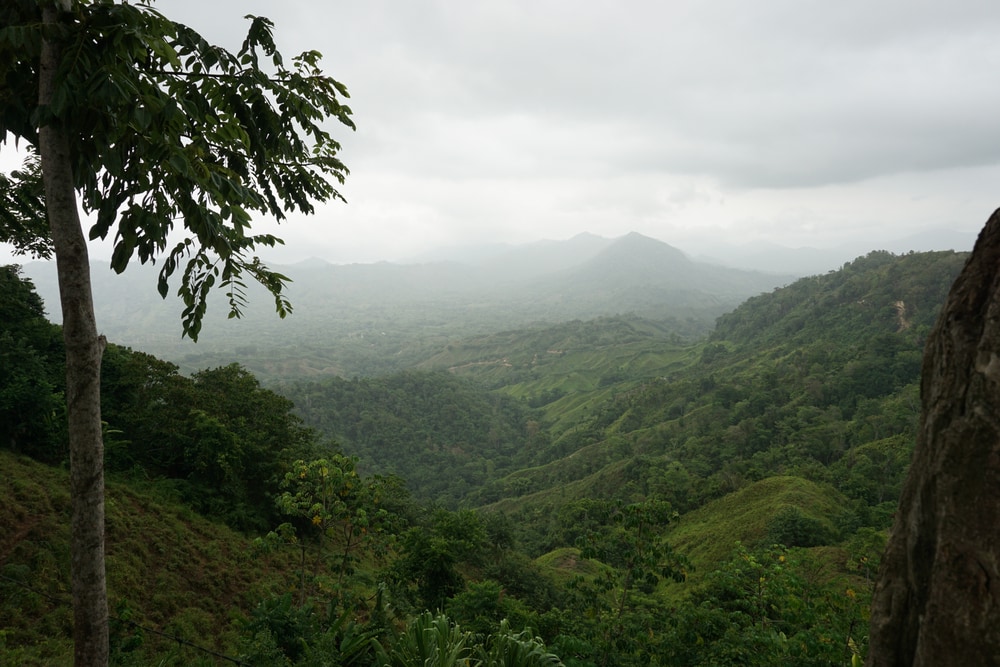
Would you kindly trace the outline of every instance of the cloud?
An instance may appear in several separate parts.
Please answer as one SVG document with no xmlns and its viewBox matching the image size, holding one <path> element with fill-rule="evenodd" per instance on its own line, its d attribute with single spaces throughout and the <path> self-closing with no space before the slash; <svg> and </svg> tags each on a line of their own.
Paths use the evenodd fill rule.
<svg viewBox="0 0 1000 667">
<path fill-rule="evenodd" d="M 1000 164 L 1000 39 L 1000 6 L 991 0 L 885 0 L 832 2 L 815 0 L 614 0 L 372 0 L 338 3 L 300 0 L 205 3 L 201 0 L 159 0 L 157 9 L 231 48 L 239 48 L 246 12 L 272 17 L 282 51 L 321 50 L 326 70 L 349 87 L 358 132 L 332 128 L 344 145 L 343 157 L 352 172 L 343 191 L 350 205 L 322 208 L 317 221 L 280 227 L 289 242 L 339 258 L 392 258 L 434 243 L 565 238 L 584 230 L 616 236 L 634 230 L 669 240 L 668 235 L 717 234 L 720 229 L 741 236 L 836 238 L 874 224 L 898 230 L 934 224 L 979 226 L 995 204 L 993 175 Z M 914 206 L 912 197 L 933 192 L 930 205 Z"/>
<path fill-rule="evenodd" d="M 381 80 L 370 99 L 359 93 L 362 127 L 365 119 L 394 127 L 391 141 L 372 144 L 379 158 L 408 150 L 415 156 L 445 155 L 457 174 L 468 174 L 468 162 L 452 154 L 461 150 L 484 151 L 470 161 L 491 170 L 498 165 L 484 159 L 501 143 L 522 158 L 509 165 L 550 163 L 553 170 L 564 166 L 550 157 L 575 157 L 588 145 L 592 159 L 605 161 L 609 169 L 707 174 L 737 186 L 797 187 L 860 180 L 894 172 L 989 164 L 1000 159 L 1000 91 L 991 82 L 1000 63 L 1000 47 L 994 38 L 1000 12 L 988 3 L 407 3 L 402 14 L 383 11 L 355 18 L 366 22 L 358 32 L 374 43 L 370 73 Z M 575 145 L 553 145 L 552 137 L 571 134 Z M 362 93 L 369 94 L 362 71 L 357 82 Z"/>
</svg>

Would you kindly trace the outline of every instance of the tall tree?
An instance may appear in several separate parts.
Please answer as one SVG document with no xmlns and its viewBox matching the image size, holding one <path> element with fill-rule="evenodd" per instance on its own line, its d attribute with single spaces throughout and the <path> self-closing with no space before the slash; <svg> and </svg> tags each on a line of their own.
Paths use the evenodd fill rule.
<svg viewBox="0 0 1000 667">
<path fill-rule="evenodd" d="M 1000 503 L 1000 360 L 1000 209 L 987 222 L 966 265 L 953 286 L 926 347 L 921 380 L 922 412 L 917 442 L 886 552 L 883 557 L 872 607 L 870 645 L 867 663 L 874 666 L 999 664 L 1000 658 Z"/>
<path fill-rule="evenodd" d="M 0 7 L 0 136 L 28 143 L 40 156 L 48 234 L 56 256 L 67 358 L 67 397 L 71 459 L 72 529 L 75 662 L 81 666 L 107 663 L 107 610 L 104 573 L 103 454 L 100 413 L 100 363 L 104 342 L 95 324 L 86 241 L 77 202 L 95 219 L 89 238 L 113 238 L 112 269 L 121 273 L 135 256 L 142 262 L 162 260 L 157 289 L 165 297 L 171 277 L 182 268 L 178 293 L 185 305 L 182 317 L 183 333 L 197 339 L 209 291 L 217 284 L 225 290 L 231 316 L 238 316 L 246 302 L 245 275 L 260 282 L 273 294 L 279 316 L 291 311 L 282 291 L 288 278 L 267 269 L 252 252 L 281 242 L 270 234 L 250 234 L 251 214 L 267 214 L 281 221 L 290 210 L 312 213 L 315 202 L 342 198 L 330 179 L 341 183 L 348 171 L 336 156 L 340 148 L 323 124 L 331 118 L 353 128 L 344 87 L 320 71 L 318 51 L 303 52 L 287 67 L 273 40 L 270 20 L 251 16 L 247 36 L 237 54 L 212 45 L 190 28 L 165 18 L 146 1 L 128 4 L 104 0 L 7 0 Z M 168 249 L 168 237 L 176 226 L 184 232 L 181 240 Z"/>
</svg>

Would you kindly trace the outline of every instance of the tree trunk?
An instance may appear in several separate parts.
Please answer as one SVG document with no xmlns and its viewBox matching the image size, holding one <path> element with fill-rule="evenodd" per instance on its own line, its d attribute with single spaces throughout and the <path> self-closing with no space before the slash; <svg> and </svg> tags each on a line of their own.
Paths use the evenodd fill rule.
<svg viewBox="0 0 1000 667">
<path fill-rule="evenodd" d="M 39 129 L 39 148 L 48 220 L 56 256 L 66 355 L 66 397 L 70 452 L 72 591 L 74 614 L 74 661 L 77 666 L 106 666 L 108 661 L 108 616 L 104 551 L 104 497 L 103 452 L 100 406 L 100 366 L 104 343 L 97 333 L 91 288 L 88 253 L 77 206 L 68 137 L 60 126 L 49 124 Z M 59 45 L 45 39 L 40 54 L 39 105 L 46 106 L 51 99 L 60 55 Z M 58 10 L 49 7 L 43 10 L 43 24 L 58 22 Z"/>
<path fill-rule="evenodd" d="M 964 269 L 956 281 L 927 344 L 922 369 L 922 414 L 916 447 L 878 579 L 872 607 L 868 666 L 1000 665 L 1000 209 L 988 220 Z"/>
</svg>

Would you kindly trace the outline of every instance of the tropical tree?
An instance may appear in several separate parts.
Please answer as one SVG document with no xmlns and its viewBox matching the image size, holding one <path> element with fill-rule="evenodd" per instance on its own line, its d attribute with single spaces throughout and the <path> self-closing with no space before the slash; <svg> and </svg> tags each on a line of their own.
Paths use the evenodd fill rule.
<svg viewBox="0 0 1000 667">
<path fill-rule="evenodd" d="M 340 147 L 322 123 L 331 117 L 352 128 L 345 87 L 319 70 L 320 53 L 308 50 L 287 65 L 274 44 L 270 20 L 251 16 L 246 39 L 236 54 L 210 44 L 193 29 L 165 18 L 146 1 L 130 4 L 101 0 L 10 0 L 0 5 L 0 136 L 22 142 L 38 151 L 43 188 L 33 206 L 20 206 L 23 218 L 43 204 L 48 223 L 29 226 L 48 235 L 57 261 L 66 356 L 68 422 L 70 435 L 75 663 L 106 665 L 108 620 L 104 566 L 103 454 L 99 381 L 104 338 L 98 336 L 94 313 L 87 246 L 77 201 L 95 218 L 89 238 L 113 238 L 112 269 L 121 273 L 134 257 L 143 263 L 162 260 L 157 289 L 165 297 L 171 277 L 182 268 L 178 293 L 184 301 L 183 333 L 197 338 L 209 292 L 217 283 L 225 290 L 232 316 L 238 316 L 246 301 L 245 275 L 262 283 L 274 296 L 278 313 L 283 316 L 291 309 L 281 292 L 287 278 L 266 268 L 252 252 L 259 246 L 272 246 L 281 241 L 270 234 L 250 234 L 253 213 L 284 219 L 287 211 L 313 212 L 315 202 L 341 198 L 331 179 L 341 182 L 348 171 L 336 156 Z M 168 236 L 179 227 L 183 239 L 168 249 Z M 32 201 L 27 187 L 16 201 Z"/>
<path fill-rule="evenodd" d="M 561 667 L 563 663 L 557 655 L 548 651 L 540 638 L 535 637 L 528 631 L 514 632 L 507 621 L 502 621 L 496 631 L 482 637 L 477 637 L 463 630 L 443 614 L 426 611 L 409 622 L 405 630 L 391 640 L 388 647 L 373 642 L 378 667 L 410 667 L 417 664 L 432 667 Z"/>
<path fill-rule="evenodd" d="M 48 233 L 43 199 L 41 169 L 37 153 L 30 153 L 21 170 L 14 170 L 9 175 L 0 173 L 0 242 L 11 244 L 17 254 L 30 254 L 39 258 L 51 259 L 52 253 L 52 243 Z"/>
<path fill-rule="evenodd" d="M 276 499 L 277 508 L 290 520 L 273 531 L 261 544 L 287 542 L 300 546 L 300 604 L 304 604 L 309 591 L 318 592 L 335 602 L 346 604 L 348 582 L 359 560 L 366 556 L 382 558 L 391 545 L 400 520 L 395 514 L 381 505 L 383 490 L 391 488 L 382 477 L 364 478 L 355 471 L 357 459 L 333 452 L 328 458 L 295 461 L 281 483 L 282 492 Z M 311 547 L 313 551 L 310 581 L 306 582 L 307 552 Z"/>
<path fill-rule="evenodd" d="M 449 598 L 462 591 L 466 584 L 459 566 L 479 566 L 488 548 L 486 531 L 478 514 L 471 510 L 449 511 L 438 507 L 419 525 L 411 528 L 404 533 L 400 541 L 401 556 L 392 567 L 395 580 L 400 584 L 402 597 L 412 599 L 426 610 L 442 609 Z"/>
</svg>

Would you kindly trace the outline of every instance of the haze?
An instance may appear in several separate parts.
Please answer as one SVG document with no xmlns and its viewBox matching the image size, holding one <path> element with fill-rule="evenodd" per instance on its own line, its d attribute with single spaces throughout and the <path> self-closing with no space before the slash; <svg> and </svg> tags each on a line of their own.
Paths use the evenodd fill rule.
<svg viewBox="0 0 1000 667">
<path fill-rule="evenodd" d="M 310 48 L 323 52 L 325 69 L 349 88 L 358 132 L 337 131 L 351 174 L 343 191 L 349 203 L 324 207 L 312 218 L 294 218 L 277 231 L 288 243 L 266 258 L 283 264 L 317 256 L 333 263 L 415 259 L 433 248 L 569 238 L 584 231 L 613 239 L 634 231 L 701 255 L 724 255 L 728 246 L 761 241 L 795 247 L 872 249 L 915 237 L 914 248 L 967 246 L 994 208 L 1000 172 L 1000 91 L 994 82 L 1000 63 L 1000 5 L 985 0 L 840 2 L 785 0 L 693 2 L 515 1 L 307 2 L 160 0 L 155 8 L 232 50 L 238 48 L 249 13 L 271 17 L 285 57 Z M 9 170 L 18 160 L 6 143 L 0 165 Z M 98 246 L 94 257 L 109 256 L 107 246 Z"/>
</svg>

